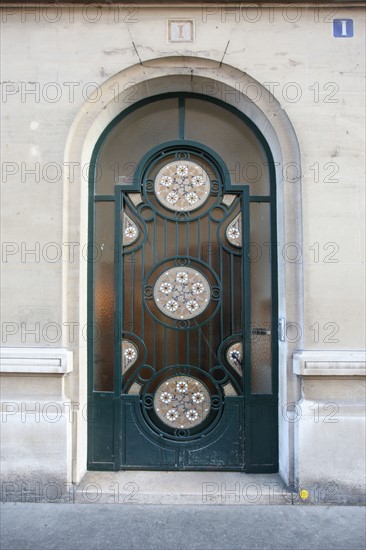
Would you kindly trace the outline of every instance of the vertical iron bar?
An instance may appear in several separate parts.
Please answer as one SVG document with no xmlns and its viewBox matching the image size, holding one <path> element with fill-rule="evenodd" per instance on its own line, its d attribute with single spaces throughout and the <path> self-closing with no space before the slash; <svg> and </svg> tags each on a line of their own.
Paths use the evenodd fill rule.
<svg viewBox="0 0 366 550">
<path fill-rule="evenodd" d="M 167 254 L 167 221 L 165 217 L 164 219 L 164 258 L 166 258 Z"/>
<path fill-rule="evenodd" d="M 122 384 L 122 371 L 121 367 L 122 361 L 121 356 L 122 352 L 121 347 L 121 337 L 124 324 L 124 317 L 123 313 L 124 303 L 124 259 L 122 245 L 122 226 L 121 219 L 124 208 L 124 203 L 122 191 L 116 188 L 115 217 L 115 243 L 117 243 L 117 254 L 114 259 L 115 263 L 115 323 L 114 338 L 115 342 L 114 383 L 114 435 L 115 447 L 114 451 L 115 459 L 115 469 L 117 470 L 121 468 L 123 443 L 120 436 L 121 432 L 122 418 L 121 414 L 122 410 L 121 406 Z"/>
<path fill-rule="evenodd" d="M 166 332 L 166 328 L 164 325 L 163 332 L 164 346 L 163 350 L 164 355 L 163 364 L 164 368 L 167 367 L 167 341 Z"/>
<path fill-rule="evenodd" d="M 155 368 L 157 364 L 156 359 L 156 324 L 154 320 L 153 323 L 153 367 Z"/>
<path fill-rule="evenodd" d="M 209 346 L 208 353 L 208 359 L 209 365 L 207 365 L 208 370 L 209 369 L 211 365 L 211 355 L 213 355 L 212 351 L 213 343 L 213 320 L 211 319 L 208 326 L 209 327 L 209 331 L 208 346 Z M 211 236 L 211 222 L 209 218 L 207 216 L 208 224 L 208 264 L 211 268 L 212 262 L 212 257 Z"/>
<path fill-rule="evenodd" d="M 125 206 L 122 192 L 117 190 L 116 191 L 115 216 L 115 240 L 118 244 L 117 250 L 117 254 L 114 259 L 115 260 L 114 271 L 115 299 L 115 328 L 114 332 L 115 350 L 114 356 L 115 360 L 114 365 L 114 377 L 115 387 L 114 389 L 116 398 L 120 398 L 121 392 L 121 385 L 122 381 L 120 376 L 121 370 L 121 336 L 124 325 L 124 298 L 123 294 L 124 288 L 124 261 L 122 239 L 122 229 L 121 218 L 123 215 Z"/>
<path fill-rule="evenodd" d="M 242 207 L 242 234 L 243 238 L 242 242 L 243 258 L 243 286 L 244 292 L 243 315 L 243 353 L 244 363 L 243 367 L 244 371 L 244 387 L 246 396 L 249 397 L 251 392 L 251 307 L 251 285 L 250 276 L 251 272 L 250 259 L 250 227 L 249 192 L 248 186 L 245 186 L 243 190 Z"/>
<path fill-rule="evenodd" d="M 179 226 L 178 222 L 175 222 L 175 244 L 176 256 L 178 255 L 179 247 L 179 234 L 178 236 L 179 230 Z M 175 337 L 176 357 L 176 364 L 178 364 L 179 360 L 179 355 L 178 351 L 179 345 L 179 331 L 175 331 Z"/>
<path fill-rule="evenodd" d="M 198 238 L 197 236 L 198 244 L 198 259 L 201 259 L 201 222 L 200 217 L 197 221 L 198 227 Z"/>
<path fill-rule="evenodd" d="M 230 331 L 232 335 L 234 333 L 235 323 L 235 317 L 234 313 L 235 303 L 234 280 L 234 258 L 233 254 L 230 254 L 230 297 L 231 301 L 230 312 L 230 320 L 231 326 Z"/>
<path fill-rule="evenodd" d="M 141 250 L 141 274 L 142 282 L 144 282 L 145 276 L 145 242 L 143 242 Z M 141 309 L 141 337 L 144 342 L 145 328 L 145 322 L 144 324 L 145 319 L 144 314 L 145 316 L 145 309 L 143 306 Z M 144 288 L 142 290 L 144 293 Z"/>
<path fill-rule="evenodd" d="M 207 218 L 208 220 L 208 255 L 207 262 L 210 267 L 211 267 L 212 260 L 211 259 L 212 254 L 211 241 L 211 223 L 209 218 Z"/>
<path fill-rule="evenodd" d="M 190 336 L 190 331 L 188 330 L 186 330 L 186 362 L 188 366 L 190 363 L 190 348 L 189 344 Z"/>
<path fill-rule="evenodd" d="M 190 246 L 189 239 L 189 222 L 186 222 L 186 253 L 188 257 L 189 255 Z"/>
<path fill-rule="evenodd" d="M 153 228 L 153 263 L 155 264 L 157 260 L 158 262 L 157 245 L 157 218 L 156 213 L 154 213 Z M 153 366 L 155 369 L 157 364 L 156 349 L 156 324 L 154 319 L 153 324 L 153 329 L 152 333 L 153 341 Z"/>
<path fill-rule="evenodd" d="M 198 367 L 201 368 L 201 337 L 202 329 L 203 328 L 199 327 L 198 332 L 198 344 L 197 348 L 198 354 Z"/>
<path fill-rule="evenodd" d="M 190 331 L 186 329 L 186 362 L 189 366 L 190 362 L 190 344 L 189 346 L 190 338 Z M 186 253 L 189 258 L 190 252 L 189 231 L 189 223 L 187 220 L 186 225 Z"/>
<path fill-rule="evenodd" d="M 163 364 L 165 368 L 167 365 L 167 339 L 166 335 L 167 331 L 165 325 L 163 330 L 164 348 L 164 362 Z M 167 256 L 167 225 L 168 223 L 166 218 L 164 218 L 164 258 L 168 257 Z"/>
<path fill-rule="evenodd" d="M 224 339 L 224 320 L 223 295 L 224 291 L 223 276 L 223 250 L 220 241 L 218 241 L 219 247 L 219 261 L 220 279 L 222 290 L 221 302 L 220 309 L 220 341 L 221 343 Z"/>
<path fill-rule="evenodd" d="M 134 302 L 133 298 L 135 290 L 134 279 L 135 266 L 134 268 L 135 251 L 130 255 L 131 259 L 131 297 L 132 295 L 131 304 L 131 313 L 130 326 L 133 326 L 134 312 Z"/>
</svg>

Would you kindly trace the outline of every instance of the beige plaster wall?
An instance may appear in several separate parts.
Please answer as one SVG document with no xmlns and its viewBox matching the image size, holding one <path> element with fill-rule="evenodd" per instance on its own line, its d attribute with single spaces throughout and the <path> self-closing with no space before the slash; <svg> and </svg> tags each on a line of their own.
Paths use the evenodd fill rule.
<svg viewBox="0 0 366 550">
<path fill-rule="evenodd" d="M 293 147 L 294 135 L 289 125 L 288 145 L 285 136 L 274 153 L 282 196 L 293 197 L 287 204 L 302 204 L 303 217 L 301 226 L 297 208 L 284 214 L 283 198 L 279 204 L 280 311 L 290 324 L 287 341 L 280 346 L 281 370 L 280 406 L 300 398 L 297 376 L 292 374 L 291 354 L 295 349 L 341 350 L 364 349 L 363 304 L 364 166 L 364 36 L 362 8 L 297 8 L 264 8 L 231 14 L 221 10 L 207 14 L 198 8 L 140 8 L 135 12 L 112 9 L 48 8 L 34 13 L 9 7 L 2 17 L 3 76 L 2 95 L 2 189 L 3 285 L 2 346 L 63 346 L 76 352 L 73 374 L 67 375 L 66 394 L 73 402 L 85 403 L 86 341 L 85 253 L 87 198 L 87 169 L 92 147 L 111 117 L 140 98 L 162 92 L 158 77 L 174 74 L 168 89 L 191 89 L 216 96 L 241 108 L 245 94 L 247 110 L 270 134 L 280 118 L 292 121 L 301 154 L 301 164 L 284 167 L 282 156 Z M 167 43 L 167 18 L 193 18 L 195 22 L 195 41 L 187 44 Z M 280 444 L 284 477 L 293 480 L 293 447 L 292 426 L 280 417 Z M 73 453 L 76 479 L 85 467 L 85 422 L 80 418 L 73 431 Z M 333 39 L 331 22 L 333 17 L 353 17 L 356 26 L 354 39 Z M 302 268 L 304 317 L 301 312 L 301 275 Z M 73 154 L 79 136 L 84 149 Z M 257 108 L 267 115 L 267 122 L 256 113 Z M 186 75 L 180 83 L 178 75 Z"/>
<path fill-rule="evenodd" d="M 363 348 L 363 324 L 353 319 L 363 296 L 363 199 L 364 91 L 362 78 L 364 62 L 362 9 L 352 8 L 356 36 L 351 39 L 333 39 L 331 25 L 331 8 L 325 8 L 319 16 L 313 8 L 249 10 L 234 14 L 220 10 L 205 14 L 201 8 L 137 9 L 136 13 L 116 9 L 86 10 L 74 7 L 63 11 L 48 9 L 36 13 L 10 10 L 4 11 L 2 27 L 3 71 L 2 135 L 3 175 L 3 237 L 5 244 L 3 319 L 8 322 L 1 342 L 6 345 L 59 345 L 61 331 L 65 342 L 73 338 L 71 326 L 64 326 L 60 301 L 62 261 L 70 261 L 79 245 L 65 245 L 62 241 L 63 190 L 61 172 L 65 171 L 64 150 L 70 126 L 88 94 L 109 77 L 142 59 L 141 73 L 145 73 L 151 59 L 174 55 L 203 57 L 230 65 L 248 73 L 272 92 L 292 121 L 300 144 L 303 180 L 302 192 L 304 240 L 295 247 L 286 244 L 280 252 L 290 263 L 295 258 L 304 264 L 305 316 L 303 330 L 306 348 L 354 349 Z M 187 44 L 167 44 L 167 18 L 195 18 L 195 42 Z M 351 12 L 339 6 L 336 17 L 349 17 Z M 255 100 L 259 90 L 253 87 L 243 91 Z M 125 101 L 134 102 L 135 89 L 133 84 Z M 223 88 L 217 93 L 224 99 L 228 92 Z M 86 106 L 98 97 L 94 93 Z M 255 24 L 247 21 L 261 17 Z"/>
</svg>

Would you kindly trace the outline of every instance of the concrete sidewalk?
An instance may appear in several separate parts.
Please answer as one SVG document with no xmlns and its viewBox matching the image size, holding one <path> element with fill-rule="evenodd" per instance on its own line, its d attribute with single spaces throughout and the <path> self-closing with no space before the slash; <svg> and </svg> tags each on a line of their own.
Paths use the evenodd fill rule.
<svg viewBox="0 0 366 550">
<path fill-rule="evenodd" d="M 360 492 L 342 494 L 342 489 L 335 482 L 314 483 L 298 490 L 285 485 L 279 474 L 250 474 L 238 472 L 172 472 L 138 471 L 98 472 L 88 471 L 78 484 L 68 483 L 62 484 L 55 481 L 37 479 L 28 482 L 18 481 L 4 481 L 1 485 L 1 502 L 6 503 L 12 502 L 56 504 L 61 503 L 94 504 L 108 504 L 190 506 L 206 504 L 211 505 L 306 505 L 366 505 L 365 498 L 361 498 Z"/>
<path fill-rule="evenodd" d="M 92 550 L 96 549 L 133 550 L 234 550 L 249 549 L 270 550 L 363 550 L 366 544 L 365 527 L 366 508 L 347 506 L 265 506 L 261 505 L 235 506 L 198 505 L 190 506 L 141 505 L 79 504 L 6 503 L 1 505 L 1 550 Z"/>
</svg>

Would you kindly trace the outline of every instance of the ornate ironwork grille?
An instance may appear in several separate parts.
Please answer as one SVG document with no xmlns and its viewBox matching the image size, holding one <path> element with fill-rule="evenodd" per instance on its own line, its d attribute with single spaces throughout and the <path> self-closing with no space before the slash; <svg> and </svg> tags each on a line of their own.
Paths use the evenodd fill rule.
<svg viewBox="0 0 366 550">
<path fill-rule="evenodd" d="M 263 327 L 263 319 L 254 319 L 251 310 L 251 288 L 263 277 L 260 270 L 252 269 L 254 249 L 251 240 L 251 215 L 268 219 L 258 226 L 270 227 L 270 196 L 256 197 L 251 205 L 248 185 L 244 182 L 234 183 L 224 160 L 206 144 L 185 139 L 185 95 L 179 97 L 179 139 L 170 141 L 147 152 L 138 164 L 131 179 L 122 178 L 114 187 L 114 195 L 99 195 L 91 205 L 91 217 L 97 216 L 98 205 L 108 206 L 103 216 L 104 230 L 94 232 L 94 248 L 99 249 L 98 236 L 104 237 L 114 207 L 113 257 L 90 270 L 90 308 L 93 313 L 94 337 L 89 349 L 89 358 L 93 365 L 89 394 L 93 413 L 90 419 L 89 467 L 97 469 L 211 469 L 276 471 L 276 402 L 273 363 L 276 358 L 272 322 Z M 259 308 L 254 304 L 254 310 L 268 310 L 273 322 L 273 300 L 264 306 L 262 295 Z M 267 270 L 272 291 L 274 273 Z M 101 330 L 100 342 L 96 342 L 96 333 Z"/>
</svg>

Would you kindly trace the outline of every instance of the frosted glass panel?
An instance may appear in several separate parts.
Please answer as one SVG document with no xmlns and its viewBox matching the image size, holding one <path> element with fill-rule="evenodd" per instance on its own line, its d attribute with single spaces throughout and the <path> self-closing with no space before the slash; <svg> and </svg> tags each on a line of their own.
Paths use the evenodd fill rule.
<svg viewBox="0 0 366 550">
<path fill-rule="evenodd" d="M 94 335 L 94 390 L 99 391 L 113 391 L 114 342 L 114 217 L 114 202 L 96 202 L 95 207 L 95 236 L 93 246 L 94 268 L 94 322 L 95 326 Z"/>
<path fill-rule="evenodd" d="M 252 332 L 251 365 L 251 385 L 252 393 L 272 393 L 272 374 L 271 370 L 272 358 L 271 354 L 272 324 L 271 268 L 269 242 L 270 244 L 270 205 L 265 203 L 250 203 L 250 245 L 251 267 L 251 322 Z"/>
<path fill-rule="evenodd" d="M 203 100 L 186 98 L 186 118 L 185 127 L 186 139 L 194 140 L 208 146 L 221 156 L 229 170 L 232 184 L 245 184 L 250 186 L 250 195 L 269 195 L 269 172 L 263 147 L 243 121 L 229 111 L 219 106 Z"/>
<path fill-rule="evenodd" d="M 178 139 L 178 99 L 172 98 L 153 102 L 138 109 L 123 119 L 110 133 L 102 147 L 98 162 L 96 189 L 96 194 L 114 194 L 114 184 L 123 182 L 123 177 L 128 181 L 132 179 L 138 164 L 144 155 L 153 148 L 167 141 Z"/>
</svg>

